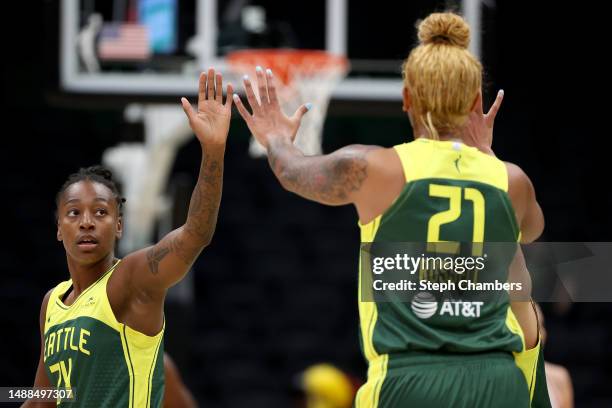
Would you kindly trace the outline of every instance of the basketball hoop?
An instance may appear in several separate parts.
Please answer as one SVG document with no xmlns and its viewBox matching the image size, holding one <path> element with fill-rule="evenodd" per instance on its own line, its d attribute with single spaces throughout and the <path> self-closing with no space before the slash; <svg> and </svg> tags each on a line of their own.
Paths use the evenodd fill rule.
<svg viewBox="0 0 612 408">
<path fill-rule="evenodd" d="M 333 88 L 346 76 L 349 66 L 347 58 L 319 50 L 267 49 L 247 49 L 233 52 L 227 55 L 227 60 L 234 73 L 241 76 L 246 74 L 255 79 L 255 67 L 260 66 L 264 69 L 271 68 L 277 81 L 277 91 L 282 109 L 286 114 L 291 115 L 302 104 L 308 102 L 312 103 L 313 107 L 304 117 L 294 143 L 307 155 L 322 154 L 322 136 L 323 124 Z M 250 144 L 249 151 L 252 157 L 265 157 L 267 151 L 252 137 Z M 259 100 L 258 89 L 255 85 L 254 90 Z"/>
</svg>

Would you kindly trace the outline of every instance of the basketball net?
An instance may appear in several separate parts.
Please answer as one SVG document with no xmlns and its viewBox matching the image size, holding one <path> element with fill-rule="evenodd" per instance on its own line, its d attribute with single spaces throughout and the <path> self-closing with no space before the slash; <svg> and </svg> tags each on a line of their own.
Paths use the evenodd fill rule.
<svg viewBox="0 0 612 408">
<path fill-rule="evenodd" d="M 310 110 L 302 119 L 300 127 L 296 136 L 295 143 L 305 155 L 316 155 L 322 153 L 322 137 L 323 125 L 332 91 L 337 84 L 347 75 L 349 66 L 348 60 L 344 57 L 317 50 L 269 49 L 251 49 L 233 52 L 227 55 L 229 65 L 235 74 L 242 76 L 246 74 L 256 82 L 256 73 L 255 69 L 258 65 L 264 69 L 271 69 L 276 80 L 277 92 L 282 110 L 290 117 L 302 104 L 310 102 L 313 106 Z M 249 152 L 252 157 L 266 157 L 266 149 L 252 137 L 250 143 Z M 254 91 L 259 102 L 258 87 L 254 84 Z"/>
</svg>

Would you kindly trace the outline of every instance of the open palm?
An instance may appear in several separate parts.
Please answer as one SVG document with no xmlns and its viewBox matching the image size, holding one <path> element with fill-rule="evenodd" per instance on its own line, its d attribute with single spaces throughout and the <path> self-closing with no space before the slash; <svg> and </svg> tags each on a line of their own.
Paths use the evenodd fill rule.
<svg viewBox="0 0 612 408">
<path fill-rule="evenodd" d="M 201 144 L 225 144 L 230 126 L 232 98 L 228 96 L 223 104 L 223 92 L 222 75 L 211 68 L 206 72 L 200 73 L 197 111 L 193 109 L 186 98 L 181 99 L 183 108 L 189 120 L 189 124 Z M 232 84 L 227 84 L 227 95 L 231 95 L 233 92 Z"/>
<path fill-rule="evenodd" d="M 255 139 L 267 149 L 272 137 L 283 137 L 288 138 L 292 141 L 294 140 L 300 125 L 302 117 L 308 110 L 309 105 L 303 105 L 297 109 L 293 116 L 288 116 L 282 111 L 277 94 L 272 71 L 268 69 L 265 76 L 261 68 L 257 66 L 257 81 L 260 101 L 257 100 L 249 77 L 244 77 L 244 83 L 247 99 L 252 110 L 252 115 L 242 103 L 237 94 L 234 97 L 237 109 L 246 122 Z"/>
</svg>

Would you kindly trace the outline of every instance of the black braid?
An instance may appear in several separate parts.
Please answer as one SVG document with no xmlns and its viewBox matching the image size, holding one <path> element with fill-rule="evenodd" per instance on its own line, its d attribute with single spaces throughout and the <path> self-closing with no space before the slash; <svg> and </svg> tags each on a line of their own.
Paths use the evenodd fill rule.
<svg viewBox="0 0 612 408">
<path fill-rule="evenodd" d="M 68 187 L 78 182 L 86 180 L 102 184 L 111 190 L 116 199 L 119 213 L 121 217 L 123 205 L 127 200 L 121 196 L 117 183 L 113 180 L 113 176 L 111 171 L 105 167 L 100 165 L 96 165 L 85 168 L 80 168 L 79 171 L 70 175 L 60 189 L 56 196 L 56 205 L 59 209 L 60 198 Z"/>
</svg>

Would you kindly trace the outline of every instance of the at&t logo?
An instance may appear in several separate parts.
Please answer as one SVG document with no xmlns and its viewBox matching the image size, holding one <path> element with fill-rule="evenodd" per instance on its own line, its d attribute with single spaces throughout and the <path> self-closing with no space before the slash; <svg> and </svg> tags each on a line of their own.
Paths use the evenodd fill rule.
<svg viewBox="0 0 612 408">
<path fill-rule="evenodd" d="M 483 302 L 479 301 L 443 301 L 439 310 L 439 316 L 466 317 L 480 317 Z M 428 319 L 435 315 L 438 311 L 439 304 L 433 295 L 427 292 L 419 292 L 413 299 L 411 303 L 411 309 L 416 316 L 422 319 Z"/>
</svg>

